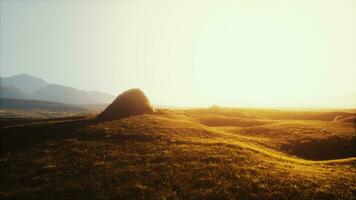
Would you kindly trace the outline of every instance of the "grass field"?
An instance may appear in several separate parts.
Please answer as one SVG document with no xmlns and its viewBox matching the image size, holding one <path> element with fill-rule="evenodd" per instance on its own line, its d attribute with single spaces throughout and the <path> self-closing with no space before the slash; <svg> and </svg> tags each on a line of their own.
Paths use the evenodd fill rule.
<svg viewBox="0 0 356 200">
<path fill-rule="evenodd" d="M 24 124 L 14 124 L 1 128 L 1 144 L 0 167 L 1 172 L 0 199 L 321 199 L 356 199 L 356 125 L 354 121 L 346 122 L 338 120 L 355 116 L 355 110 L 331 111 L 290 111 L 255 109 L 232 109 L 215 107 L 210 109 L 170 110 L 166 109 L 152 115 L 142 115 L 111 121 L 97 121 L 94 116 L 87 116 L 36 121 Z"/>
</svg>

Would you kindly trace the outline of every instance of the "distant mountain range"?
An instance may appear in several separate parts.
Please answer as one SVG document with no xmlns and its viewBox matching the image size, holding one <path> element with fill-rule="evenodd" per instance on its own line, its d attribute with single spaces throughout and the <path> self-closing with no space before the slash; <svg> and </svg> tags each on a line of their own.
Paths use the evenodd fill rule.
<svg viewBox="0 0 356 200">
<path fill-rule="evenodd" d="M 91 104 L 107 104 L 113 101 L 115 97 L 112 95 L 101 92 L 95 91 L 91 91 L 79 90 L 75 88 L 56 84 L 52 84 L 40 78 L 32 76 L 25 74 L 21 74 L 10 77 L 0 77 L 0 97 L 3 98 L 13 99 L 28 100 L 37 100 L 54 102 L 68 104 L 86 105 Z"/>
<path fill-rule="evenodd" d="M 50 83 L 40 78 L 32 76 L 25 74 L 20 74 L 10 77 L 1 77 L 1 85 L 11 86 L 14 87 L 23 92 L 29 94 L 41 88 L 43 88 L 49 85 L 50 85 Z"/>
<path fill-rule="evenodd" d="M 59 112 L 83 113 L 85 113 L 93 110 L 94 112 L 94 109 L 87 108 L 85 107 L 75 106 L 68 104 L 57 103 L 45 101 L 33 100 L 10 99 L 5 98 L 1 98 L 0 100 L 1 102 L 1 106 L 2 108 L 19 110 L 34 110 L 38 111 L 40 110 L 44 111 Z"/>
</svg>

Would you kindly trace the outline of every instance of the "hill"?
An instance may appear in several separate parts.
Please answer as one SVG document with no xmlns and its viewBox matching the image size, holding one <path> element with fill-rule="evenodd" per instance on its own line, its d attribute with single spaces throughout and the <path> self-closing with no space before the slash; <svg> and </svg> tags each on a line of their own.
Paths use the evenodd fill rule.
<svg viewBox="0 0 356 200">
<path fill-rule="evenodd" d="M 104 120 L 116 119 L 131 116 L 145 114 L 150 114 L 154 112 L 154 110 L 145 94 L 139 89 L 131 89 L 124 92 L 117 97 L 99 116 L 99 119 Z"/>
<path fill-rule="evenodd" d="M 28 93 L 28 94 L 33 92 L 44 87 L 48 86 L 50 83 L 40 78 L 32 76 L 25 74 L 20 74 L 10 77 L 5 77 L 1 78 L 1 84 L 4 85 L 10 85 L 24 92 L 24 93 Z"/>
<path fill-rule="evenodd" d="M 52 84 L 40 78 L 24 74 L 14 76 L 10 77 L 1 78 L 1 83 L 0 94 L 2 98 L 17 99 L 35 100 L 48 101 L 67 104 L 80 104 L 84 105 L 91 104 L 106 104 L 110 102 L 114 99 L 114 96 L 106 93 L 95 91 L 91 91 L 79 90 L 75 88 L 56 84 Z"/>
<path fill-rule="evenodd" d="M 108 103 L 113 100 L 113 96 L 103 93 L 95 91 L 89 91 L 79 90 L 75 88 L 71 87 L 54 84 L 51 84 L 44 88 L 38 90 L 32 93 L 31 94 L 37 98 L 35 99 L 57 102 L 61 103 L 82 104 L 97 104 Z"/>
<path fill-rule="evenodd" d="M 241 199 L 355 199 L 356 178 L 355 127 L 349 123 L 334 121 L 324 121 L 310 117 L 308 112 L 303 112 L 307 120 L 283 119 L 268 119 L 268 112 L 275 116 L 276 111 L 243 109 L 238 112 L 234 110 L 214 111 L 209 109 L 189 110 L 170 110 L 166 109 L 155 113 L 128 117 L 110 121 L 100 122 L 89 116 L 76 119 L 61 119 L 10 127 L 1 129 L 1 138 L 0 171 L 4 172 L 0 184 L 0 198 L 5 199 L 73 199 Z M 217 125 L 208 123 L 217 119 L 221 122 Z M 300 152 L 301 149 L 308 149 L 307 153 Z M 298 116 L 302 115 L 295 111 Z"/>
<path fill-rule="evenodd" d="M 11 85 L 7 85 L 1 84 L 0 87 L 0 98 L 4 98 L 19 99 L 30 99 L 32 98 L 31 95 L 28 94 L 16 88 Z"/>
<path fill-rule="evenodd" d="M 30 110 L 42 110 L 56 112 L 88 112 L 88 109 L 73 105 L 65 104 L 58 103 L 45 101 L 31 100 L 10 99 L 6 98 L 0 98 L 1 105 L 1 109 L 9 109 Z"/>
</svg>

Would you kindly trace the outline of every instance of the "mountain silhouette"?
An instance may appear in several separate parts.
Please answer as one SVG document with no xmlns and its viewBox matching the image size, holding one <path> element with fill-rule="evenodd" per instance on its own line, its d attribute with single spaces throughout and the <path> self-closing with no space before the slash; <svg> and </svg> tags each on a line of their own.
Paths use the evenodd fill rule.
<svg viewBox="0 0 356 200">
<path fill-rule="evenodd" d="M 79 90 L 75 88 L 56 84 L 51 84 L 44 88 L 42 88 L 32 93 L 32 95 L 36 97 L 36 99 L 41 100 L 57 102 L 61 103 L 80 104 L 99 104 L 108 103 L 113 100 L 113 96 L 111 95 L 100 92 L 94 91 L 89 91 Z"/>
<path fill-rule="evenodd" d="M 24 92 L 29 94 L 41 88 L 48 86 L 50 83 L 40 78 L 32 76 L 25 74 L 21 74 L 10 77 L 7 77 L 1 78 L 1 84 L 4 85 L 10 85 Z"/>
<path fill-rule="evenodd" d="M 10 77 L 1 78 L 1 84 L 0 97 L 3 98 L 29 100 L 37 100 L 54 102 L 68 104 L 106 104 L 111 102 L 114 98 L 114 96 L 106 93 L 95 91 L 90 91 L 80 90 L 75 88 L 57 84 L 52 84 L 40 78 L 32 76 L 25 74 L 21 74 Z"/>
<path fill-rule="evenodd" d="M 4 98 L 19 99 L 31 99 L 31 95 L 28 94 L 11 85 L 5 85 L 1 84 L 0 87 L 0 98 Z"/>
</svg>

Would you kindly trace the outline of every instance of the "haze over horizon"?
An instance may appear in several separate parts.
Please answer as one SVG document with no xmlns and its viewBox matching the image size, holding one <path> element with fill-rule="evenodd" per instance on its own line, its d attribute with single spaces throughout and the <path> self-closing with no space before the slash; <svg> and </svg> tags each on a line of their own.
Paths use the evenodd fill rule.
<svg viewBox="0 0 356 200">
<path fill-rule="evenodd" d="M 215 104 L 224 106 L 279 107 L 356 107 L 356 55 L 356 2 L 351 0 L 347 1 L 270 1 L 266 3 L 259 1 L 144 1 L 33 1 L 0 1 L 0 72 L 2 77 L 25 73 L 34 76 L 42 78 L 52 83 L 66 85 L 80 89 L 101 91 L 116 95 L 129 88 L 141 88 L 154 104 L 172 106 L 207 106 Z"/>
</svg>

